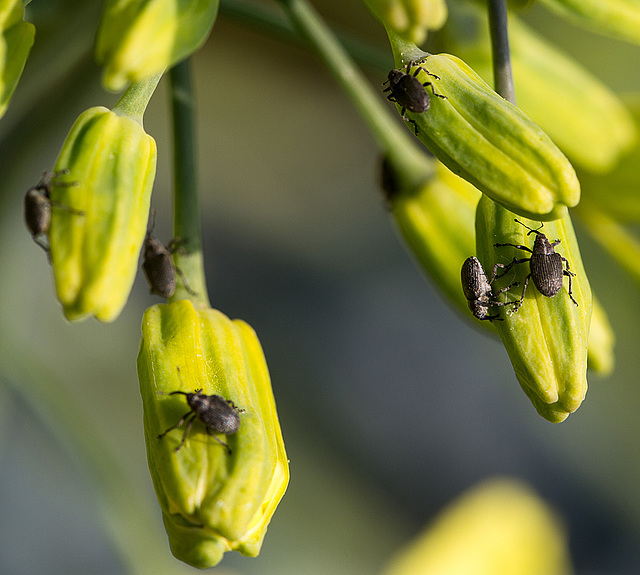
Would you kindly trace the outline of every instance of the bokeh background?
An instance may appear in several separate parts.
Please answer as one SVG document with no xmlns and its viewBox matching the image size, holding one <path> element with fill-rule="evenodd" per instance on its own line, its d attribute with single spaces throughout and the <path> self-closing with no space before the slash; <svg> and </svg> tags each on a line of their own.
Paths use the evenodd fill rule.
<svg viewBox="0 0 640 575">
<path fill-rule="evenodd" d="M 376 574 L 399 548 L 466 489 L 491 476 L 511 476 L 527 482 L 563 517 L 577 574 L 640 574 L 640 417 L 639 355 L 640 291 L 578 227 L 585 266 L 616 331 L 616 370 L 606 379 L 591 375 L 585 404 L 563 424 L 553 425 L 540 418 L 520 389 L 502 346 L 449 307 L 422 275 L 398 239 L 378 187 L 379 151 L 362 122 L 313 54 L 304 48 L 245 23 L 223 9 L 206 46 L 192 59 L 199 118 L 199 165 L 207 275 L 212 305 L 232 317 L 243 318 L 257 330 L 267 356 L 291 467 L 291 485 L 274 517 L 258 559 L 228 553 L 217 572 L 245 574 Z M 141 273 L 123 315 L 113 324 L 67 324 L 55 298 L 49 265 L 23 225 L 23 195 L 53 163 L 68 129 L 81 112 L 92 105 L 114 105 L 117 96 L 102 92 L 90 49 L 101 6 L 72 0 L 33 0 L 27 18 L 37 24 L 36 44 L 7 114 L 0 123 L 0 477 L 0 574 L 127 574 L 128 565 L 112 535 L 118 532 L 102 501 L 103 487 L 74 439 L 104 446 L 94 456 L 105 469 L 116 469 L 111 488 L 136 501 L 152 519 L 147 546 L 176 573 L 195 572 L 170 556 L 147 468 L 135 364 L 143 310 L 161 300 L 150 295 Z M 640 91 L 640 48 L 578 30 L 535 5 L 523 18 L 619 92 Z M 171 149 L 166 85 L 162 82 L 145 117 L 145 128 L 159 143 L 158 173 L 152 203 L 158 212 L 156 236 L 170 240 Z M 392 64 L 383 31 L 361 4 L 324 1 L 314 3 L 327 19 L 380 51 L 379 66 L 364 66 L 374 86 L 380 86 Z"/>
</svg>

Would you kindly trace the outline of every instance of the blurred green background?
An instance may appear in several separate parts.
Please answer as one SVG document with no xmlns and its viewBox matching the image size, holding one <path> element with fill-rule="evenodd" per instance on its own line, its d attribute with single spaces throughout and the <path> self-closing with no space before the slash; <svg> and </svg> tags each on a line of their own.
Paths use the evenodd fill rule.
<svg viewBox="0 0 640 575">
<path fill-rule="evenodd" d="M 228 553 L 217 572 L 247 574 L 372 574 L 380 571 L 392 554 L 465 489 L 494 474 L 521 478 L 534 487 L 565 519 L 576 571 L 584 575 L 640 573 L 639 335 L 640 291 L 578 227 L 584 260 L 593 287 L 608 312 L 617 336 L 617 368 L 607 380 L 592 375 L 586 402 L 566 422 L 554 426 L 539 417 L 519 387 L 503 348 L 449 308 L 422 276 L 396 236 L 378 186 L 379 151 L 361 121 L 315 57 L 303 48 L 248 26 L 223 10 L 205 47 L 192 59 L 199 118 L 199 164 L 206 264 L 212 305 L 233 318 L 243 318 L 257 330 L 267 356 L 291 467 L 291 483 L 269 529 L 261 555 L 255 560 Z M 56 300 L 46 256 L 32 241 L 22 221 L 23 194 L 52 165 L 71 123 L 88 106 L 114 104 L 117 96 L 102 92 L 90 49 L 101 6 L 70 0 L 33 1 L 28 18 L 37 25 L 36 43 L 9 110 L 0 125 L 0 275 L 3 294 L 0 331 L 0 574 L 111 574 L 127 572 L 127 565 L 109 534 L 118 528 L 105 519 L 100 487 L 66 432 L 104 443 L 103 464 L 114 458 L 125 481 L 115 486 L 137 500 L 156 523 L 146 535 L 171 573 L 193 572 L 170 555 L 147 468 L 135 365 L 143 310 L 157 302 L 140 273 L 125 311 L 113 325 L 66 323 Z M 523 17 L 618 92 L 640 91 L 640 49 L 576 29 L 536 6 Z M 170 240 L 171 149 L 166 86 L 163 81 L 145 117 L 145 129 L 158 141 L 159 163 L 152 204 L 158 211 L 156 236 Z M 327 19 L 386 53 L 385 33 L 361 4 L 324 2 L 314 3 Z M 72 412 L 71 429 L 60 428 L 53 418 L 56 401 Z M 374 86 L 381 86 L 392 60 L 365 69 Z"/>
</svg>

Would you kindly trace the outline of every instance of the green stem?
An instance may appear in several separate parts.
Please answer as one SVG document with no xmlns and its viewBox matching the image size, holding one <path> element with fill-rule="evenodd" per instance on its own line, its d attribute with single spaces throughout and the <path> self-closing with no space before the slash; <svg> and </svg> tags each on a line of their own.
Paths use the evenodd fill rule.
<svg viewBox="0 0 640 575">
<path fill-rule="evenodd" d="M 279 0 L 285 10 L 300 32 L 308 41 L 322 59 L 335 79 L 353 103 L 397 171 L 402 174 L 405 186 L 416 188 L 435 175 L 435 163 L 416 145 L 405 128 L 401 127 L 385 106 L 379 94 L 373 91 L 369 83 L 331 31 L 314 9 L 304 0 Z"/>
<path fill-rule="evenodd" d="M 119 115 L 130 117 L 136 121 L 141 125 L 143 124 L 143 116 L 147 106 L 163 74 L 163 72 L 144 81 L 131 83 L 113 108 L 112 111 Z"/>
<path fill-rule="evenodd" d="M 488 15 L 490 27 L 490 32 L 492 44 L 492 52 L 495 89 L 504 99 L 514 104 L 516 103 L 515 92 L 511 64 L 510 52 L 508 34 L 508 17 L 507 13 L 506 0 L 488 0 Z"/>
<path fill-rule="evenodd" d="M 197 181 L 195 121 L 195 106 L 188 59 L 174 66 L 169 72 L 173 121 L 174 193 L 174 237 L 181 240 L 182 246 L 174 255 L 176 265 L 183 277 L 170 301 L 189 299 L 197 307 L 210 307 L 206 285 L 202 247 L 200 212 Z"/>
<path fill-rule="evenodd" d="M 232 18 L 244 25 L 253 27 L 261 34 L 270 34 L 282 40 L 300 45 L 303 41 L 290 20 L 284 16 L 277 6 L 258 3 L 253 0 L 220 0 L 220 15 L 226 18 Z M 357 61 L 378 70 L 388 70 L 391 64 L 388 52 L 349 33 L 337 30 L 333 32 L 349 54 Z"/>
</svg>

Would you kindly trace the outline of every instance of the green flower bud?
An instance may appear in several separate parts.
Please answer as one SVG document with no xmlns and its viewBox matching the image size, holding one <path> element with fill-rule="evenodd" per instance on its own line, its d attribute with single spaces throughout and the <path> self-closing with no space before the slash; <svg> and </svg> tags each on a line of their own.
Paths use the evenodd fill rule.
<svg viewBox="0 0 640 575">
<path fill-rule="evenodd" d="M 364 0 L 370 10 L 383 24 L 408 41 L 418 44 L 423 43 L 426 39 L 428 30 L 438 30 L 443 26 L 447 18 L 447 6 L 444 0 Z"/>
<path fill-rule="evenodd" d="M 400 191 L 389 191 L 388 201 L 391 212 L 400 233 L 419 264 L 453 304 L 461 310 L 466 316 L 469 312 L 467 301 L 460 287 L 460 270 L 463 262 L 467 257 L 475 252 L 475 212 L 481 194 L 475 187 L 454 174 L 438 161 L 437 166 L 437 176 L 416 190 Z"/>
<path fill-rule="evenodd" d="M 156 165 L 156 143 L 136 120 L 102 107 L 93 107 L 81 114 L 69 132 L 54 167 L 54 173 L 66 174 L 51 181 L 51 200 L 77 211 L 52 210 L 49 238 L 51 259 L 58 297 L 69 320 L 79 320 L 93 314 L 99 321 L 110 322 L 116 319 L 126 302 L 137 271 L 138 257 L 145 235 Z"/>
<path fill-rule="evenodd" d="M 640 43 L 640 4 L 635 0 L 572 0 L 540 0 L 547 6 L 576 24 L 599 33 L 605 34 L 634 43 Z"/>
<path fill-rule="evenodd" d="M 589 369 L 602 376 L 607 376 L 613 371 L 615 360 L 613 350 L 615 343 L 615 335 L 605 311 L 594 294 L 589 337 L 588 362 Z"/>
<path fill-rule="evenodd" d="M 34 25 L 23 20 L 25 11 L 22 0 L 0 0 L 0 118 L 4 115 L 10 99 L 16 87 L 23 70 L 32 45 L 34 41 L 35 31 Z"/>
<path fill-rule="evenodd" d="M 97 34 L 95 52 L 97 62 L 104 67 L 103 82 L 107 89 L 118 91 L 125 87 L 128 82 L 140 81 L 157 74 L 181 61 L 197 50 L 207 39 L 217 15 L 219 0 L 107 0 Z"/>
<path fill-rule="evenodd" d="M 430 108 L 423 112 L 405 112 L 407 118 L 412 121 L 418 137 L 434 155 L 455 173 L 463 177 L 497 202 L 520 215 L 541 220 L 557 219 L 565 214 L 565 206 L 576 206 L 580 197 L 580 186 L 574 170 L 568 160 L 545 133 L 516 107 L 499 96 L 466 64 L 454 56 L 442 54 L 429 56 L 417 64 L 422 67 L 416 76 L 421 83 L 425 83 L 430 100 Z M 413 75 L 417 68 L 404 69 Z"/>
<path fill-rule="evenodd" d="M 173 303 L 154 305 L 145 312 L 138 361 L 138 374 L 144 410 L 144 427 L 149 466 L 173 554 L 179 559 L 198 568 L 215 566 L 227 550 L 236 550 L 244 555 L 255 556 L 259 553 L 268 524 L 288 485 L 289 469 L 266 364 L 260 344 L 253 330 L 241 320 L 231 320 L 218 311 L 207 308 L 196 309 L 189 300 L 181 300 Z M 218 395 L 241 409 L 239 430 L 223 437 L 231 453 L 205 431 L 204 424 L 197 418 L 182 447 L 176 452 L 184 433 L 180 428 L 160 437 L 189 410 L 183 394 L 169 395 L 176 391 L 191 393 L 198 389 L 207 395 Z"/>
<path fill-rule="evenodd" d="M 522 483 L 508 479 L 491 479 L 464 494 L 441 513 L 429 527 L 396 556 L 382 575 L 452 575 L 456 574 L 493 575 L 568 575 L 572 572 L 567 539 L 562 525 L 557 516 L 536 493 Z"/>
<path fill-rule="evenodd" d="M 550 242 L 561 240 L 554 250 L 567 260 L 563 265 L 569 264 L 571 273 L 576 274 L 571 277 L 572 295 L 577 305 L 572 300 L 568 292 L 568 277 L 564 276 L 562 289 L 553 297 L 546 297 L 530 280 L 522 306 L 517 311 L 503 314 L 504 321 L 494 323 L 510 358 L 519 382 L 541 416 L 553 422 L 560 422 L 579 407 L 587 391 L 586 368 L 592 301 L 590 286 L 585 272 L 569 215 L 563 218 L 546 224 L 542 230 Z M 478 204 L 476 227 L 477 255 L 487 271 L 492 269 L 495 264 L 507 265 L 515 259 L 529 258 L 532 253 L 513 247 L 495 247 L 496 243 L 521 245 L 533 248 L 532 233 L 514 219 L 514 215 L 484 196 Z M 517 280 L 522 287 L 531 270 L 530 261 L 513 266 L 505 275 L 494 283 L 495 287 L 501 288 Z M 540 228 L 540 223 L 524 219 L 523 223 L 533 229 Z M 507 296 L 510 301 L 517 299 L 519 289 L 515 288 Z M 550 273 L 537 267 L 537 272 L 543 274 Z"/>
<path fill-rule="evenodd" d="M 549 135 L 571 160 L 594 172 L 604 172 L 611 169 L 616 163 L 636 142 L 637 130 L 630 114 L 615 93 L 587 70 L 535 33 L 515 16 L 509 15 L 509 44 L 518 106 Z M 454 52 L 464 59 L 487 82 L 494 80 L 486 8 L 467 5 L 463 13 L 467 18 L 450 18 L 446 31 L 448 42 Z M 474 34 L 469 34 L 469 17 L 475 21 Z M 586 184 L 580 176 L 583 192 Z"/>
</svg>

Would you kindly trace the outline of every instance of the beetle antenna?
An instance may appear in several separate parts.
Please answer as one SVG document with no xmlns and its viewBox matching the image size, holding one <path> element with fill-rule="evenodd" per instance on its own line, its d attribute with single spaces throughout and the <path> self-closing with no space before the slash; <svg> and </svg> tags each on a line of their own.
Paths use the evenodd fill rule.
<svg viewBox="0 0 640 575">
<path fill-rule="evenodd" d="M 530 231 L 526 234 L 530 236 L 530 233 L 535 233 L 540 234 L 539 230 L 545 225 L 541 222 L 539 227 L 537 229 L 533 229 L 517 219 L 514 219 L 514 221 L 522 225 Z"/>
</svg>

